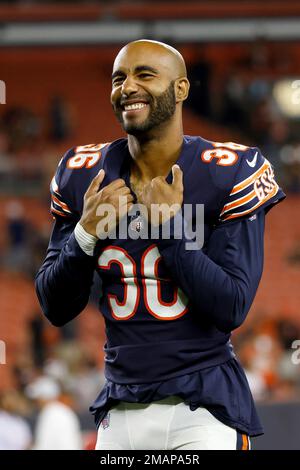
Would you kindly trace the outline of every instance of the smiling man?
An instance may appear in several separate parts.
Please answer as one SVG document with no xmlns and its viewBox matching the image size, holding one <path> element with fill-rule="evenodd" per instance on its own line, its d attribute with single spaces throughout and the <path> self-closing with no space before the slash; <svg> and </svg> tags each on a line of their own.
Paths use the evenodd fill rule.
<svg viewBox="0 0 300 470">
<path fill-rule="evenodd" d="M 97 449 L 249 449 L 249 437 L 261 434 L 262 430 L 245 375 L 234 353 L 230 340 L 231 331 L 243 323 L 253 301 L 262 274 L 265 213 L 285 196 L 274 179 L 273 169 L 258 149 L 230 142 L 212 142 L 198 136 L 192 137 L 183 135 L 182 104 L 188 95 L 189 87 L 184 60 L 178 51 L 166 44 L 141 39 L 126 45 L 116 57 L 113 68 L 111 101 L 115 114 L 128 136 L 110 143 L 85 145 L 70 149 L 61 160 L 51 184 L 52 206 L 55 222 L 46 258 L 36 278 L 37 293 L 46 316 L 56 326 L 63 325 L 78 315 L 87 304 L 95 270 L 102 280 L 102 291 L 100 309 L 106 323 L 105 366 L 106 384 L 91 408 L 98 426 Z M 188 237 L 183 229 L 181 238 L 175 235 L 175 224 L 186 227 L 185 205 L 192 207 L 191 228 L 197 226 L 197 207 L 200 203 L 204 205 L 204 245 L 190 251 L 187 247 Z M 140 228 L 147 225 L 163 228 L 169 223 L 170 237 L 139 238 Z M 135 228 L 136 237 L 122 237 L 114 230 L 125 220 Z M 104 231 L 106 208 L 112 208 L 116 217 Z M 133 210 L 133 203 L 138 203 L 146 210 L 137 217 Z M 155 218 L 154 205 L 165 205 L 161 215 Z"/>
</svg>

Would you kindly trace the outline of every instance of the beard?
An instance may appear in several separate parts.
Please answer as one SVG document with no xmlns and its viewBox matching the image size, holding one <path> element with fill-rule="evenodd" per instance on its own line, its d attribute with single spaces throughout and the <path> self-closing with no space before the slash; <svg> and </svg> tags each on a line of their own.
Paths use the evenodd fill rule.
<svg viewBox="0 0 300 470">
<path fill-rule="evenodd" d="M 124 131 L 128 134 L 136 136 L 147 133 L 156 127 L 169 120 L 174 115 L 176 108 L 176 100 L 174 88 L 174 81 L 171 81 L 167 89 L 159 95 L 149 101 L 150 111 L 148 116 L 145 121 L 140 123 L 124 122 L 120 103 L 118 103 L 114 110 L 117 118 L 122 125 Z"/>
</svg>

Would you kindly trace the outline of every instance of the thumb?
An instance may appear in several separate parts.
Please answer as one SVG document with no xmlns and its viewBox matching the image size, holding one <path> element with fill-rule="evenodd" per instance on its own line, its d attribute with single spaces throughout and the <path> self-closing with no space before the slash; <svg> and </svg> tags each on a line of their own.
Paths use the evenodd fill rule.
<svg viewBox="0 0 300 470">
<path fill-rule="evenodd" d="M 103 182 L 105 176 L 105 172 L 102 168 L 97 175 L 93 178 L 86 192 L 87 197 L 88 196 L 97 193 L 102 182 Z"/>
<path fill-rule="evenodd" d="M 183 173 L 180 167 L 176 164 L 172 166 L 172 174 L 173 178 L 172 185 L 173 186 L 177 189 L 183 190 Z"/>
</svg>

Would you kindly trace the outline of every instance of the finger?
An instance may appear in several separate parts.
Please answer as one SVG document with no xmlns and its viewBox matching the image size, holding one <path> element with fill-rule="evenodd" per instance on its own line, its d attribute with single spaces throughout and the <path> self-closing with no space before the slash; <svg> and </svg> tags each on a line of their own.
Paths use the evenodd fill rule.
<svg viewBox="0 0 300 470">
<path fill-rule="evenodd" d="M 123 187 L 126 187 L 126 184 L 124 180 L 119 178 L 113 181 L 108 185 L 106 187 L 107 190 L 115 191 L 116 190 Z"/>
<path fill-rule="evenodd" d="M 177 189 L 183 189 L 183 173 L 180 167 L 177 164 L 172 166 L 172 177 L 173 175 L 172 186 L 173 186 Z"/>
<path fill-rule="evenodd" d="M 125 205 L 129 203 L 129 202 L 133 202 L 134 199 L 132 195 L 130 194 L 126 195 L 122 195 L 118 197 L 118 200 L 119 206 Z"/>
<path fill-rule="evenodd" d="M 130 189 L 126 186 L 122 187 L 116 190 L 116 193 L 119 195 L 124 195 L 131 194 L 131 193 Z"/>
<path fill-rule="evenodd" d="M 102 168 L 97 175 L 93 178 L 86 192 L 86 196 L 89 196 L 97 193 L 101 184 L 102 183 L 105 176 L 105 172 Z"/>
<path fill-rule="evenodd" d="M 133 201 L 129 200 L 127 200 L 126 203 L 124 203 L 119 206 L 119 210 L 121 211 L 128 210 L 128 208 L 133 206 Z"/>
<path fill-rule="evenodd" d="M 166 183 L 166 181 L 164 177 L 162 176 L 158 176 L 154 178 L 151 181 L 151 187 L 155 186 L 159 186 L 165 183 Z"/>
<path fill-rule="evenodd" d="M 110 200 L 116 200 L 121 197 L 125 197 L 131 195 L 131 197 L 132 197 L 130 189 L 126 186 L 123 187 L 115 189 L 110 189 L 109 193 L 107 192 L 106 195 Z M 103 195 L 99 193 L 99 198 L 103 197 L 101 196 Z M 107 191 L 107 188 L 106 186 L 105 190 Z"/>
</svg>

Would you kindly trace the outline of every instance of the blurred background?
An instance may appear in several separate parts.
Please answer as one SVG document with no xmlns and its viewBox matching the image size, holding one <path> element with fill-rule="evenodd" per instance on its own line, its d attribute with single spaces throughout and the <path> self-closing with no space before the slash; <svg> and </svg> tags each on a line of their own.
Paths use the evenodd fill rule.
<svg viewBox="0 0 300 470">
<path fill-rule="evenodd" d="M 93 294 L 90 304 L 76 320 L 60 329 L 52 327 L 43 317 L 34 292 L 34 276 L 44 257 L 52 225 L 49 209 L 49 184 L 61 156 L 68 148 L 78 145 L 111 141 L 123 134 L 113 115 L 110 104 L 111 71 L 113 59 L 120 48 L 132 39 L 145 38 L 165 41 L 179 49 L 186 59 L 191 83 L 191 93 L 185 109 L 184 128 L 186 134 L 195 134 L 214 141 L 231 141 L 260 147 L 274 166 L 278 181 L 288 195 L 287 199 L 267 216 L 264 272 L 257 296 L 245 323 L 233 336 L 233 343 L 247 374 L 266 432 L 264 436 L 253 441 L 253 447 L 259 449 L 300 449 L 298 425 L 300 418 L 300 256 L 300 2 L 296 0 L 276 1 L 236 0 L 186 1 L 57 1 L 11 0 L 7 2 L 0 1 L 0 310 L 0 448 L 43 448 L 46 441 L 70 448 L 94 448 L 95 428 L 87 408 L 97 395 L 103 383 L 103 358 L 104 330 L 102 318 L 97 309 L 97 290 Z M 45 435 L 45 428 L 49 428 L 52 414 L 70 436 L 70 442 L 55 443 L 55 436 Z"/>
</svg>

